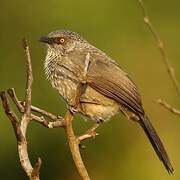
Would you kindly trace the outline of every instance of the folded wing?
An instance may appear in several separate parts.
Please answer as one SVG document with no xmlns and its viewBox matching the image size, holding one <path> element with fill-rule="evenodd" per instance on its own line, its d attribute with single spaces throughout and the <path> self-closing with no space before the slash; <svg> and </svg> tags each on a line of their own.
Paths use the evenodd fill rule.
<svg viewBox="0 0 180 180">
<path fill-rule="evenodd" d="M 90 86 L 99 92 L 108 97 L 113 99 L 136 114 L 144 114 L 144 111 L 142 107 L 141 98 L 135 85 L 124 71 L 122 71 L 120 67 L 112 61 L 109 61 L 100 57 L 95 61 L 91 62 L 88 71 L 87 79 L 89 87 Z"/>
</svg>

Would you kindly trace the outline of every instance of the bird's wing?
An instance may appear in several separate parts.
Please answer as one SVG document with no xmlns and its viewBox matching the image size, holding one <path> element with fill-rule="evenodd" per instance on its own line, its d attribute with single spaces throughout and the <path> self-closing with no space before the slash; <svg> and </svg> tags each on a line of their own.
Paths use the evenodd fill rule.
<svg viewBox="0 0 180 180">
<path fill-rule="evenodd" d="M 97 56 L 95 57 L 91 57 L 91 58 L 96 60 L 91 60 L 91 62 L 88 71 L 87 78 L 87 82 L 89 86 L 106 96 L 113 99 L 122 105 L 135 113 L 135 114 L 144 113 L 144 111 L 142 107 L 141 98 L 135 85 L 130 79 L 126 73 L 120 69 L 120 67 L 112 61 L 103 57 L 104 56 Z"/>
</svg>

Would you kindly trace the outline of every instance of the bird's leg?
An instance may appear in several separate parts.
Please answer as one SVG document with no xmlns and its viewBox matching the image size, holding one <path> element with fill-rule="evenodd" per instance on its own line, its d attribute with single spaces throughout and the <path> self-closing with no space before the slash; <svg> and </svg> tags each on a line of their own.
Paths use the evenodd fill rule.
<svg viewBox="0 0 180 180">
<path fill-rule="evenodd" d="M 80 102 L 80 98 L 86 88 L 87 78 L 87 74 L 90 62 L 90 53 L 87 53 L 85 60 L 85 64 L 84 69 L 80 77 L 79 76 L 79 80 L 75 95 L 72 101 L 73 102 L 69 104 L 69 107 L 68 107 L 71 112 L 74 113 L 78 111 L 78 106 Z"/>
</svg>

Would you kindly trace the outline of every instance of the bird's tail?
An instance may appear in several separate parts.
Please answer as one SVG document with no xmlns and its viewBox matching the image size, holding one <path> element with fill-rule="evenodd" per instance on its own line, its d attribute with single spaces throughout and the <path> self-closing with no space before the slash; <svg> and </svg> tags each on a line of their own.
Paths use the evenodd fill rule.
<svg viewBox="0 0 180 180">
<path fill-rule="evenodd" d="M 173 173 L 173 168 L 170 161 L 166 151 L 160 139 L 151 123 L 146 115 L 140 115 L 140 120 L 139 122 L 141 126 L 145 132 L 149 139 L 156 153 L 159 158 L 163 163 L 165 167 L 168 172 L 169 173 Z"/>
</svg>

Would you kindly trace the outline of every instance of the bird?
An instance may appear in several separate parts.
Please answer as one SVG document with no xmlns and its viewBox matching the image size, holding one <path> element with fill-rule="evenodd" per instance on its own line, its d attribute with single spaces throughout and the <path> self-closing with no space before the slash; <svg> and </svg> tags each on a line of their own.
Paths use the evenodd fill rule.
<svg viewBox="0 0 180 180">
<path fill-rule="evenodd" d="M 142 127 L 157 155 L 164 165 L 168 173 L 172 174 L 174 171 L 167 153 L 157 133 L 145 112 L 142 103 L 141 97 L 136 85 L 126 72 L 121 68 L 119 64 L 105 53 L 91 44 L 76 32 L 65 30 L 57 30 L 39 38 L 39 40 L 47 45 L 47 52 L 44 63 L 44 68 L 47 79 L 51 82 L 53 88 L 55 88 L 71 110 L 79 113 L 88 119 L 92 119 L 96 123 L 104 122 L 112 118 L 115 114 L 120 113 L 129 119 L 134 121 Z M 76 99 L 79 86 L 81 90 L 79 94 L 79 99 L 78 104 Z"/>
</svg>

